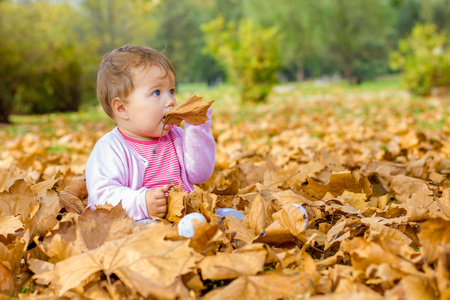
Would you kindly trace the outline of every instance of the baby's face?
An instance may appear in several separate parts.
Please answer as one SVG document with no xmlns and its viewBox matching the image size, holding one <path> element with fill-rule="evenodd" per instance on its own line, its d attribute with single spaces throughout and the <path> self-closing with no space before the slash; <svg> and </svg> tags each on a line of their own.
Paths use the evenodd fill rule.
<svg viewBox="0 0 450 300">
<path fill-rule="evenodd" d="M 174 124 L 164 124 L 164 115 L 176 105 L 175 92 L 175 76 L 170 71 L 166 76 L 166 72 L 159 66 L 153 66 L 149 68 L 135 70 L 134 75 L 134 81 L 135 85 L 134 89 L 127 99 L 126 108 L 128 112 L 129 121 L 120 128 L 123 133 L 135 139 L 142 140 L 153 140 L 161 136 L 166 134 L 173 128 Z"/>
</svg>

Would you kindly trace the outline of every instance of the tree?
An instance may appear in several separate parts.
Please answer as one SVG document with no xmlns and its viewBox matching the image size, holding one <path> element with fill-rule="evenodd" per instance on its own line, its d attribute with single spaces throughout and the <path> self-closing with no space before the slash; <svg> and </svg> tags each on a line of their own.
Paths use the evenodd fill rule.
<svg viewBox="0 0 450 300">
<path fill-rule="evenodd" d="M 270 92 L 273 86 L 277 81 L 276 71 L 279 69 L 279 53 L 278 32 L 276 28 L 263 28 L 257 25 L 248 19 L 241 19 L 239 23 L 231 22 L 226 23 L 223 16 L 220 16 L 209 23 L 202 26 L 206 39 L 207 49 L 217 61 L 223 65 L 226 70 L 229 77 L 238 87 L 240 91 L 242 101 L 248 101 L 263 102 Z"/>
<path fill-rule="evenodd" d="M 89 43 L 94 46 L 92 50 L 99 55 L 103 55 L 127 43 L 144 43 L 148 36 L 152 36 L 155 32 L 153 24 L 143 23 L 142 21 L 146 11 L 141 11 L 144 7 L 132 1 L 120 0 L 84 0 L 80 3 L 87 17 L 88 23 L 88 34 Z"/>
<path fill-rule="evenodd" d="M 324 27 L 322 26 L 320 8 L 315 1 L 299 0 L 294 1 L 288 0 L 278 0 L 275 6 L 272 0 L 249 0 L 244 2 L 245 11 L 248 16 L 266 28 L 275 26 L 281 29 L 280 32 L 281 37 L 280 42 L 282 51 L 281 60 L 282 66 L 294 73 L 297 81 L 302 81 L 305 77 L 305 65 L 320 53 L 322 53 L 324 45 L 322 37 Z"/>
<path fill-rule="evenodd" d="M 344 73 L 344 77 L 351 83 L 360 81 L 362 78 L 354 78 L 355 72 L 355 68 L 365 63 L 378 59 L 383 62 L 383 56 L 386 56 L 385 63 L 387 67 L 387 54 L 389 51 L 389 37 L 392 33 L 393 13 L 392 7 L 385 1 L 359 0 L 361 1 L 345 0 L 334 0 L 330 1 L 326 0 L 321 2 L 323 6 L 323 19 L 326 24 L 328 34 L 327 41 L 330 56 L 334 58 L 336 62 L 342 66 Z"/>
<path fill-rule="evenodd" d="M 1 1 L 0 6 L 0 33 L 2 40 L 0 47 L 0 90 L 1 122 L 8 122 L 8 115 L 14 111 L 20 113 L 40 113 L 52 111 L 61 111 L 76 110 L 81 102 L 81 65 L 78 47 L 70 22 L 74 17 L 74 9 L 65 3 L 36 2 L 22 3 L 11 1 Z"/>
<path fill-rule="evenodd" d="M 431 23 L 435 24 L 438 30 L 445 30 L 449 35 L 450 31 L 450 1 L 446 0 L 429 0 L 427 1 L 420 1 L 421 5 L 420 15 L 421 17 L 421 21 L 427 23 Z"/>
</svg>

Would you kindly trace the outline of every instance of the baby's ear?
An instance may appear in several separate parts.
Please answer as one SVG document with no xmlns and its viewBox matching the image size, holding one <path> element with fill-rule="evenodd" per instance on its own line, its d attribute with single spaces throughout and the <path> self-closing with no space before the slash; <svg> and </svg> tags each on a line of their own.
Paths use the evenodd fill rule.
<svg viewBox="0 0 450 300">
<path fill-rule="evenodd" d="M 113 111 L 114 116 L 121 119 L 128 120 L 128 115 L 125 103 L 119 98 L 117 97 L 113 99 L 111 103 L 111 107 Z"/>
</svg>

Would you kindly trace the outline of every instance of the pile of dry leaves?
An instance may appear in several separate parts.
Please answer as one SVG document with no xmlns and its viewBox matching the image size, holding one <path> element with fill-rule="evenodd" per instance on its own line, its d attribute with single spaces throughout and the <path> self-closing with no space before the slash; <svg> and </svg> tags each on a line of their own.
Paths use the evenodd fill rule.
<svg viewBox="0 0 450 300">
<path fill-rule="evenodd" d="M 388 98 L 342 97 L 304 100 L 300 95 L 274 97 L 269 105 L 255 107 L 242 118 L 238 106 L 216 111 L 213 117 L 213 133 L 217 142 L 217 164 L 213 176 L 188 195 L 174 188 L 169 197 L 169 211 L 164 221 L 153 225 L 136 223 L 119 207 L 103 207 L 93 211 L 84 211 L 87 195 L 83 174 L 85 163 L 95 141 L 108 130 L 107 125 L 81 124 L 77 130 L 60 123 L 55 135 L 46 135 L 37 131 L 21 136 L 0 135 L 4 142 L 0 154 L 0 281 L 1 299 L 50 299 L 60 297 L 82 299 L 197 299 L 397 299 L 450 299 L 450 149 L 450 121 L 437 130 L 425 125 L 445 120 L 449 99 L 425 99 L 418 101 L 401 94 Z M 178 219 L 189 212 L 201 212 L 209 222 L 196 224 L 196 235 L 191 239 L 179 238 L 176 228 Z M 247 215 L 241 222 L 232 218 L 219 219 L 214 209 L 231 206 Z M 49 154 L 46 150 L 57 145 L 65 145 L 61 154 Z M 303 205 L 309 217 L 306 231 L 304 215 L 293 204 Z"/>
</svg>

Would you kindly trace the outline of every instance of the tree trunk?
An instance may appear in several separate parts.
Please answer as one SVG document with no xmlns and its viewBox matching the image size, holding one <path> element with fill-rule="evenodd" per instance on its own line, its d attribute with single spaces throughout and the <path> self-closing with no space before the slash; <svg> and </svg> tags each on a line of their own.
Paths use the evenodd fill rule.
<svg viewBox="0 0 450 300">
<path fill-rule="evenodd" d="M 350 84 L 354 83 L 352 81 L 353 68 L 352 63 L 351 61 L 350 61 L 345 61 L 344 64 L 345 74 L 344 74 L 346 81 L 347 79 Z"/>
<path fill-rule="evenodd" d="M 9 124 L 10 123 L 9 118 L 10 111 L 9 106 L 6 102 L 7 100 L 3 97 L 0 94 L 0 123 L 5 123 Z"/>
<path fill-rule="evenodd" d="M 297 66 L 296 79 L 298 82 L 303 82 L 305 78 L 305 72 L 304 67 L 303 60 L 299 59 L 297 62 Z"/>
</svg>

